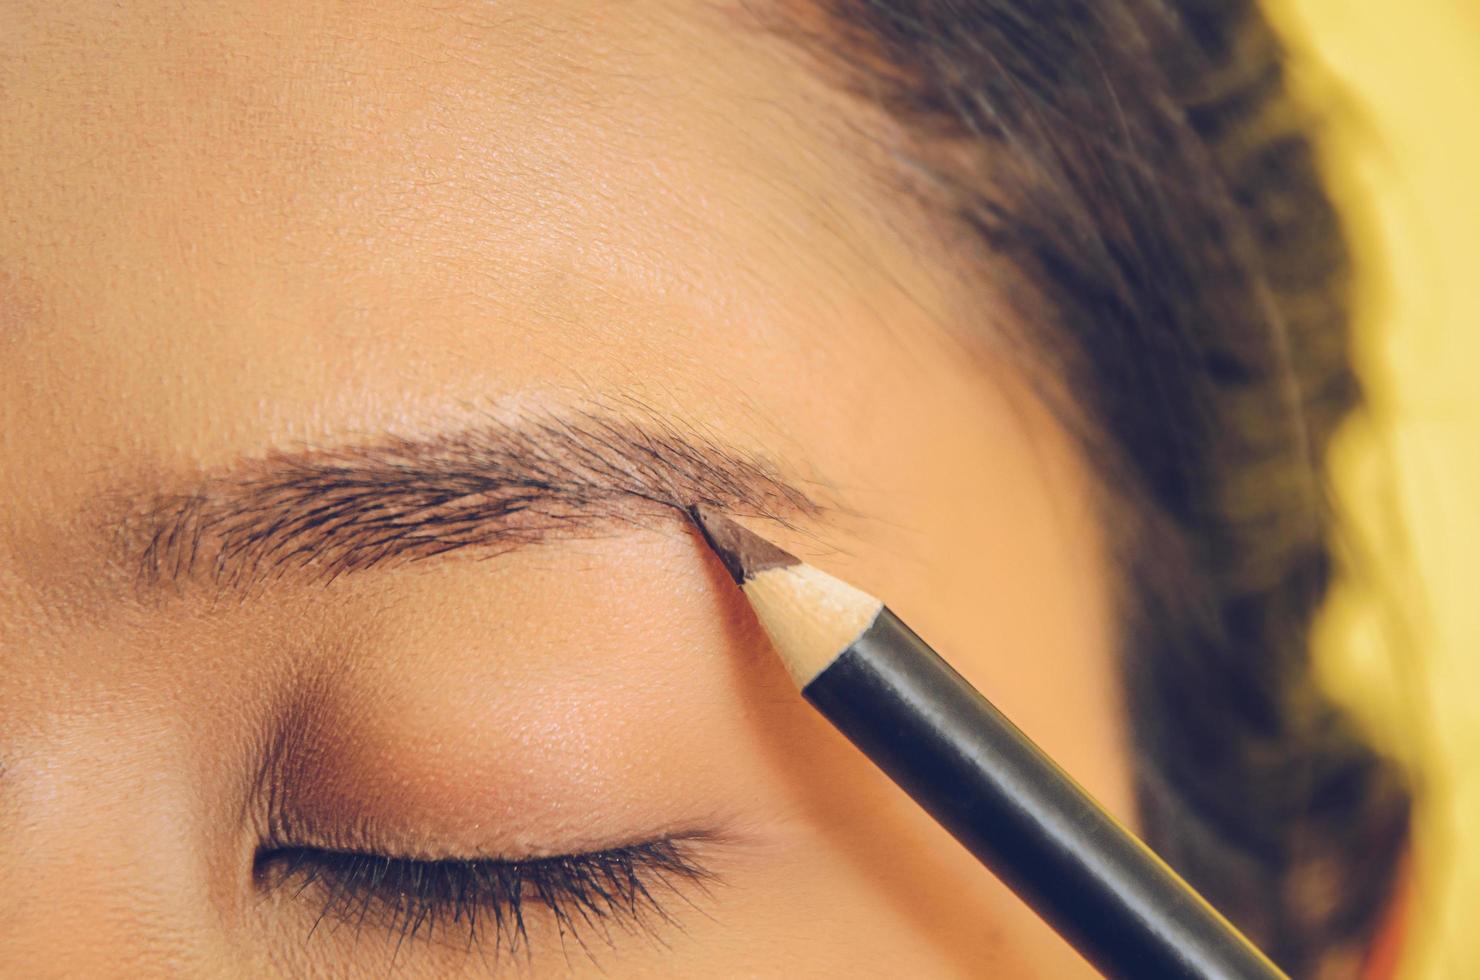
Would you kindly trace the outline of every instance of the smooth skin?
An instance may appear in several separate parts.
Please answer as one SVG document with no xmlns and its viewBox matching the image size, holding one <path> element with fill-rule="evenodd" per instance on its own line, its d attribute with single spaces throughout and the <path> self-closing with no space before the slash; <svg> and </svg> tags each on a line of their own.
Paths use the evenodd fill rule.
<svg viewBox="0 0 1480 980">
<path fill-rule="evenodd" d="M 0 676 L 0 973 L 18 976 L 435 976 L 1090 977 L 1072 952 L 825 725 L 796 694 L 723 570 L 679 517 L 478 561 L 399 566 L 229 604 L 132 602 L 102 555 L 98 514 L 115 487 L 169 487 L 276 448 L 352 444 L 380 431 L 429 432 L 483 409 L 505 413 L 627 399 L 768 460 L 834 506 L 792 529 L 749 521 L 798 555 L 881 596 L 1113 810 L 1132 823 L 1128 750 L 1114 656 L 1113 579 L 1087 470 L 1000 348 L 990 283 L 965 283 L 930 224 L 881 179 L 891 126 L 830 88 L 795 49 L 718 6 L 685 2 L 464 2 L 352 5 L 295 0 L 278 3 L 7 3 L 0 12 Z M 532 913 L 528 958 L 360 927 L 311 929 L 323 901 L 266 887 L 251 873 L 261 831 L 247 804 L 263 732 L 289 706 L 310 704 L 318 720 L 311 764 L 278 789 L 321 822 L 375 827 L 394 843 L 444 855 L 543 853 L 615 845 L 684 825 L 718 833 L 705 855 L 721 884 L 665 906 L 678 924 L 588 938 L 589 956 Z"/>
</svg>

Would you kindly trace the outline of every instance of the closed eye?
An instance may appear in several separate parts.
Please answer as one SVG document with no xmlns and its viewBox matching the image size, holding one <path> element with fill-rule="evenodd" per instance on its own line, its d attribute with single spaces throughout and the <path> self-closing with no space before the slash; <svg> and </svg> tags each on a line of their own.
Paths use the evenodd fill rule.
<svg viewBox="0 0 1480 980">
<path fill-rule="evenodd" d="M 264 889 L 317 899 L 322 905 L 309 934 L 326 922 L 381 929 L 395 938 L 397 952 L 405 941 L 416 937 L 505 953 L 530 952 L 528 926 L 534 914 L 552 919 L 563 944 L 569 936 L 590 956 L 593 952 L 586 937 L 594 931 L 608 947 L 613 945 L 612 926 L 629 933 L 643 933 L 662 942 L 658 927 L 677 924 L 667 905 L 675 898 L 697 908 L 688 893 L 695 889 L 707 896 L 717 876 L 697 860 L 694 850 L 709 838 L 698 834 L 660 838 L 603 850 L 525 859 L 456 858 L 428 860 L 310 847 L 279 847 L 258 851 L 254 872 Z"/>
</svg>

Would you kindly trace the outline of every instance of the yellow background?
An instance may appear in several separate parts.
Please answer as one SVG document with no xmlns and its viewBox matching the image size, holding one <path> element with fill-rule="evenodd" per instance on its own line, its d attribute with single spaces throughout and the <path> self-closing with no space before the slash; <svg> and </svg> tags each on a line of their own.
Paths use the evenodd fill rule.
<svg viewBox="0 0 1480 980">
<path fill-rule="evenodd" d="M 1424 767 L 1416 875 L 1419 888 L 1405 977 L 1480 977 L 1480 830 L 1464 817 L 1480 815 L 1480 663 L 1473 650 L 1480 634 L 1480 416 L 1480 268 L 1475 237 L 1480 224 L 1480 2 L 1473 0 L 1279 0 L 1270 11 L 1310 68 L 1296 73 L 1328 120 L 1326 148 L 1339 196 L 1352 224 L 1365 274 L 1359 298 L 1362 368 L 1377 407 L 1372 422 L 1346 433 L 1337 453 L 1338 490 L 1378 568 L 1366 581 L 1346 589 L 1325 619 L 1320 649 L 1329 682 L 1369 714 L 1393 750 Z"/>
</svg>

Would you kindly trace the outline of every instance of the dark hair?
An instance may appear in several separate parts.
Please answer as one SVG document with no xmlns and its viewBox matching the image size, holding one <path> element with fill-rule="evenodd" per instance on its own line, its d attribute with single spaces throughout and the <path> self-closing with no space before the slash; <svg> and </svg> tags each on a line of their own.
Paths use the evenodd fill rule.
<svg viewBox="0 0 1480 980">
<path fill-rule="evenodd" d="M 1333 577 L 1332 520 L 1322 476 L 1330 436 L 1363 398 L 1348 350 L 1350 259 L 1342 225 L 1322 184 L 1305 115 L 1286 89 L 1283 48 L 1255 6 L 1243 0 L 795 0 L 783 6 L 779 28 L 822 61 L 832 78 L 904 127 L 893 153 L 895 186 L 951 221 L 938 222 L 957 253 L 1001 294 L 1004 262 L 1013 272 L 1009 297 L 1042 394 L 1076 435 L 1102 478 L 1107 522 L 1125 575 L 1123 659 L 1138 760 L 1138 795 L 1144 829 L 1153 847 L 1295 975 L 1338 974 L 1358 960 L 1388 896 L 1408 834 L 1409 796 L 1397 767 L 1374 752 L 1314 681 L 1309 648 L 1312 621 Z"/>
</svg>

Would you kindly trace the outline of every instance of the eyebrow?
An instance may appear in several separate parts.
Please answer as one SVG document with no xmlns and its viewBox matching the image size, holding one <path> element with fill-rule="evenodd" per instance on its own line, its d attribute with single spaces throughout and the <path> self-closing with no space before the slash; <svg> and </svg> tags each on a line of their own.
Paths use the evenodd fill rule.
<svg viewBox="0 0 1480 980">
<path fill-rule="evenodd" d="M 585 409 L 565 412 L 538 411 L 507 420 L 485 415 L 473 423 L 414 437 L 385 433 L 364 443 L 269 453 L 202 476 L 186 492 L 125 495 L 109 521 L 115 539 L 114 555 L 133 572 L 136 596 L 158 595 L 203 582 L 215 593 L 249 594 L 259 585 L 284 579 L 327 585 L 340 576 L 465 551 L 488 558 L 552 540 L 589 537 L 626 527 L 651 527 L 661 520 L 688 519 L 687 506 L 700 503 L 791 525 L 796 517 L 816 515 L 825 508 L 771 462 L 651 411 L 621 414 Z"/>
</svg>

